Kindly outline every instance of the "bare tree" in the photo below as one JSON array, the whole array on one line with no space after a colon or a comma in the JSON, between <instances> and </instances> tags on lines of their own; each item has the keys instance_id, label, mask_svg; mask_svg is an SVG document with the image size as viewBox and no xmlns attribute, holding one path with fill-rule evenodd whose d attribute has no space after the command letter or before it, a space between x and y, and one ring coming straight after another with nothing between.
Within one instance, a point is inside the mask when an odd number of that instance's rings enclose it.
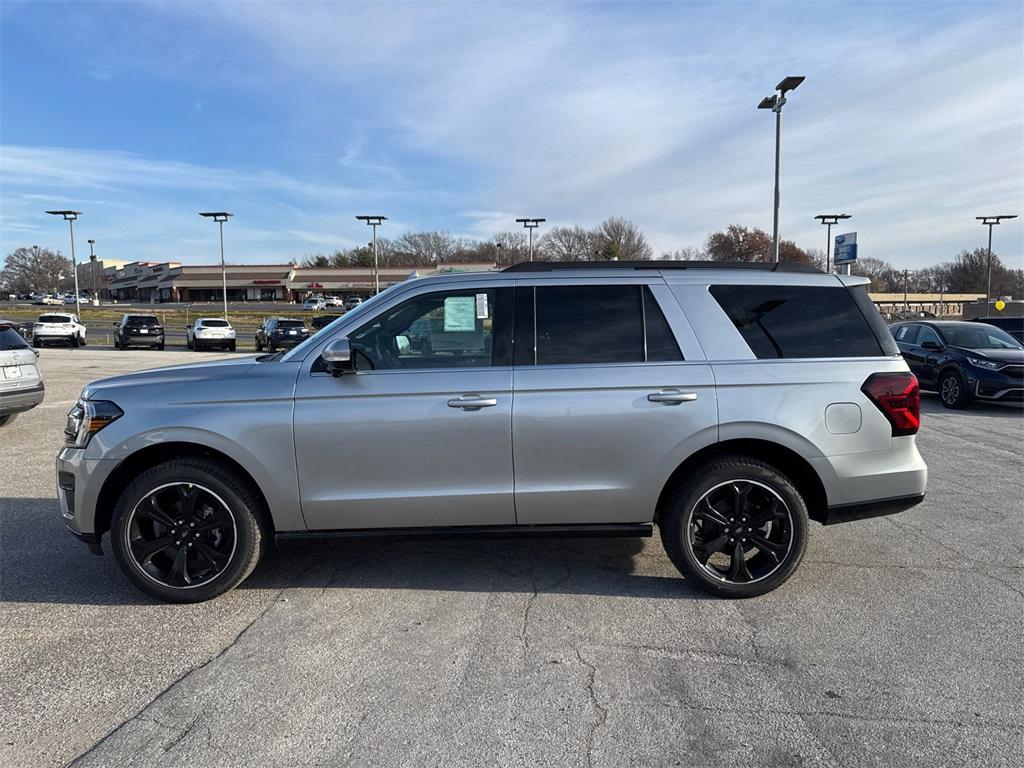
<instances>
[{"instance_id":1,"label":"bare tree","mask_svg":"<svg viewBox=\"0 0 1024 768\"><path fill-rule=\"evenodd\" d=\"M737 225L731 225L723 232L715 232L709 236L706 248L709 256L712 260L750 262L770 262L774 260L772 239L768 234L757 228L751 229ZM792 240L780 240L780 261L815 264L815 257L797 246Z\"/></svg>"},{"instance_id":2,"label":"bare tree","mask_svg":"<svg viewBox=\"0 0 1024 768\"><path fill-rule=\"evenodd\" d=\"M701 261L709 259L707 248L695 246L684 246L672 252L664 252L660 258L670 260L695 261Z\"/></svg>"},{"instance_id":3,"label":"bare tree","mask_svg":"<svg viewBox=\"0 0 1024 768\"><path fill-rule=\"evenodd\" d=\"M635 223L624 218L612 217L602 222L594 232L596 257L601 259L638 260L646 260L653 258L653 251L640 229Z\"/></svg>"},{"instance_id":4,"label":"bare tree","mask_svg":"<svg viewBox=\"0 0 1024 768\"><path fill-rule=\"evenodd\" d=\"M543 258L554 261L584 261L593 259L596 246L596 239L593 233L578 225L570 227L566 226L552 228L541 238L538 244L539 252Z\"/></svg>"},{"instance_id":5,"label":"bare tree","mask_svg":"<svg viewBox=\"0 0 1024 768\"><path fill-rule=\"evenodd\" d=\"M5 285L8 290L19 292L59 290L73 285L73 274L70 260L62 256L60 252L43 248L19 247L6 256L4 269L0 271L0 284Z\"/></svg>"}]
</instances>

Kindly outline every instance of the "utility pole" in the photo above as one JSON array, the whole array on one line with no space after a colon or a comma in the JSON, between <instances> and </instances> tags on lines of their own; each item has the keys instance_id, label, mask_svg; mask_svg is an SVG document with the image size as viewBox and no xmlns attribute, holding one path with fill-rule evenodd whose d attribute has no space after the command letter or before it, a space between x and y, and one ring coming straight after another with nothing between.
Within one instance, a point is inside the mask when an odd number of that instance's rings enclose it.
<instances>
[{"instance_id":1,"label":"utility pole","mask_svg":"<svg viewBox=\"0 0 1024 768\"><path fill-rule=\"evenodd\" d=\"M989 305L991 302L991 277L992 255L992 228L1005 220L1016 218L1018 214L1010 215L980 216L976 217L984 226L988 226L987 270L986 309L986 314L989 314Z\"/></svg>"},{"instance_id":2,"label":"utility pole","mask_svg":"<svg viewBox=\"0 0 1024 768\"><path fill-rule=\"evenodd\" d=\"M234 214L224 211L216 212L200 212L200 216L212 219L219 224L220 244L220 250L222 281L223 311L225 321L228 321L227 295L226 292L226 267L224 255L224 247L223 224Z\"/></svg>"},{"instance_id":3,"label":"utility pole","mask_svg":"<svg viewBox=\"0 0 1024 768\"><path fill-rule=\"evenodd\" d=\"M81 312L78 275L75 247L74 232L73 226L74 222L82 212L69 210L54 210L45 212L50 215L58 215L63 217L69 224L71 243L71 250L74 278L74 285L76 304L77 316L81 318Z\"/></svg>"},{"instance_id":4,"label":"utility pole","mask_svg":"<svg viewBox=\"0 0 1024 768\"><path fill-rule=\"evenodd\" d=\"M516 223L522 223L524 227L528 230L529 248L529 260L532 262L534 258L533 231L538 228L540 224L547 220L544 218L517 218Z\"/></svg>"},{"instance_id":5,"label":"utility pole","mask_svg":"<svg viewBox=\"0 0 1024 768\"><path fill-rule=\"evenodd\" d=\"M818 215L814 217L822 224L827 226L826 251L826 262L827 266L826 270L827 274L832 272L831 259L831 226L839 223L839 221L851 218L851 215L845 214L828 214Z\"/></svg>"},{"instance_id":6,"label":"utility pole","mask_svg":"<svg viewBox=\"0 0 1024 768\"><path fill-rule=\"evenodd\" d=\"M387 220L387 216L371 215L358 215L355 218L364 222L371 227L373 232L372 247L374 262L374 276L375 286L374 295L380 292L379 269L379 260L377 240L377 227Z\"/></svg>"},{"instance_id":7,"label":"utility pole","mask_svg":"<svg viewBox=\"0 0 1024 768\"><path fill-rule=\"evenodd\" d=\"M782 109L786 102L785 96L787 92L794 90L805 80L805 76L787 76L775 87L778 93L764 98L758 105L758 109L769 109L776 114L775 150L774 209L773 224L773 247L774 261L779 263L779 224L780 192L781 118Z\"/></svg>"}]
</instances>

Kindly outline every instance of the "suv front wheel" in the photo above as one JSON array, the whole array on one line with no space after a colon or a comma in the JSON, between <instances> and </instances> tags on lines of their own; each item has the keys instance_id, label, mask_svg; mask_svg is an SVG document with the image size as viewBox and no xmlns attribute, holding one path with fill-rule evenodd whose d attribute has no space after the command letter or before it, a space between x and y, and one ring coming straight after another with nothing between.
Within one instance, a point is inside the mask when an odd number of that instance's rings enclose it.
<instances>
[{"instance_id":1,"label":"suv front wheel","mask_svg":"<svg viewBox=\"0 0 1024 768\"><path fill-rule=\"evenodd\" d=\"M214 461L198 458L168 460L145 471L129 484L116 504L111 527L112 547L119 566L133 584L147 594L167 602L188 603L205 601L233 589L251 573L261 556L266 535L259 515L260 505L250 488L233 471Z\"/></svg>"},{"instance_id":2,"label":"suv front wheel","mask_svg":"<svg viewBox=\"0 0 1024 768\"><path fill-rule=\"evenodd\" d=\"M798 566L806 547L808 532L808 515L805 501L791 481L771 465L752 458L737 456L715 459L699 468L679 487L661 516L659 524L662 540L670 559L686 577L704 590L723 597L743 598L761 595L777 588L789 578Z\"/></svg>"}]
</instances>

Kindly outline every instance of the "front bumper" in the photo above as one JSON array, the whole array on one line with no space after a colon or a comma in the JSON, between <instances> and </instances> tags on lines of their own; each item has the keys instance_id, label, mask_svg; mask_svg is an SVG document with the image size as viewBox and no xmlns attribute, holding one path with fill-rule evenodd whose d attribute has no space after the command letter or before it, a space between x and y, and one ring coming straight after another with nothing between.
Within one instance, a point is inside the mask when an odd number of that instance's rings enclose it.
<instances>
[{"instance_id":1,"label":"front bumper","mask_svg":"<svg viewBox=\"0 0 1024 768\"><path fill-rule=\"evenodd\" d=\"M35 386L18 389L0 391L0 417L29 410L40 404L44 398L45 385L41 382Z\"/></svg>"},{"instance_id":2,"label":"front bumper","mask_svg":"<svg viewBox=\"0 0 1024 768\"><path fill-rule=\"evenodd\" d=\"M61 515L65 524L74 535L88 544L98 544L100 535L96 529L97 506L100 492L106 480L119 464L118 460L104 459L88 459L84 457L86 449L63 447L56 459L57 496Z\"/></svg>"}]
</instances>

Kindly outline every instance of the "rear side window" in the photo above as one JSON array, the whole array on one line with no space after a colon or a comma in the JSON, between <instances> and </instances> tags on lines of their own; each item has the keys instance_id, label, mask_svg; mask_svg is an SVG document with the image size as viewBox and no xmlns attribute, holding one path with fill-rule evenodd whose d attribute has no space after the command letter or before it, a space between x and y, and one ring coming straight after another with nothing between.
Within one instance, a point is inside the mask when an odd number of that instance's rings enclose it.
<instances>
[{"instance_id":1,"label":"rear side window","mask_svg":"<svg viewBox=\"0 0 1024 768\"><path fill-rule=\"evenodd\" d=\"M629 285L585 285L581 286L539 286L535 288L519 288L516 292L516 330L515 361L517 365L548 365L634 363L683 360L670 328L647 286Z\"/></svg>"},{"instance_id":2,"label":"rear side window","mask_svg":"<svg viewBox=\"0 0 1024 768\"><path fill-rule=\"evenodd\" d=\"M758 359L790 358L868 357L891 354L883 351L883 339L896 350L895 343L868 297L864 295L883 332L879 336L851 291L842 287L745 285L716 285L709 289Z\"/></svg>"},{"instance_id":3,"label":"rear side window","mask_svg":"<svg viewBox=\"0 0 1024 768\"><path fill-rule=\"evenodd\" d=\"M907 344L914 344L917 338L919 326L913 325L904 325L895 329L894 333L894 337L896 341Z\"/></svg>"},{"instance_id":4,"label":"rear side window","mask_svg":"<svg viewBox=\"0 0 1024 768\"><path fill-rule=\"evenodd\" d=\"M0 351L7 351L25 349L29 347L24 339L14 327L7 325L2 325L0 328Z\"/></svg>"}]
</instances>

